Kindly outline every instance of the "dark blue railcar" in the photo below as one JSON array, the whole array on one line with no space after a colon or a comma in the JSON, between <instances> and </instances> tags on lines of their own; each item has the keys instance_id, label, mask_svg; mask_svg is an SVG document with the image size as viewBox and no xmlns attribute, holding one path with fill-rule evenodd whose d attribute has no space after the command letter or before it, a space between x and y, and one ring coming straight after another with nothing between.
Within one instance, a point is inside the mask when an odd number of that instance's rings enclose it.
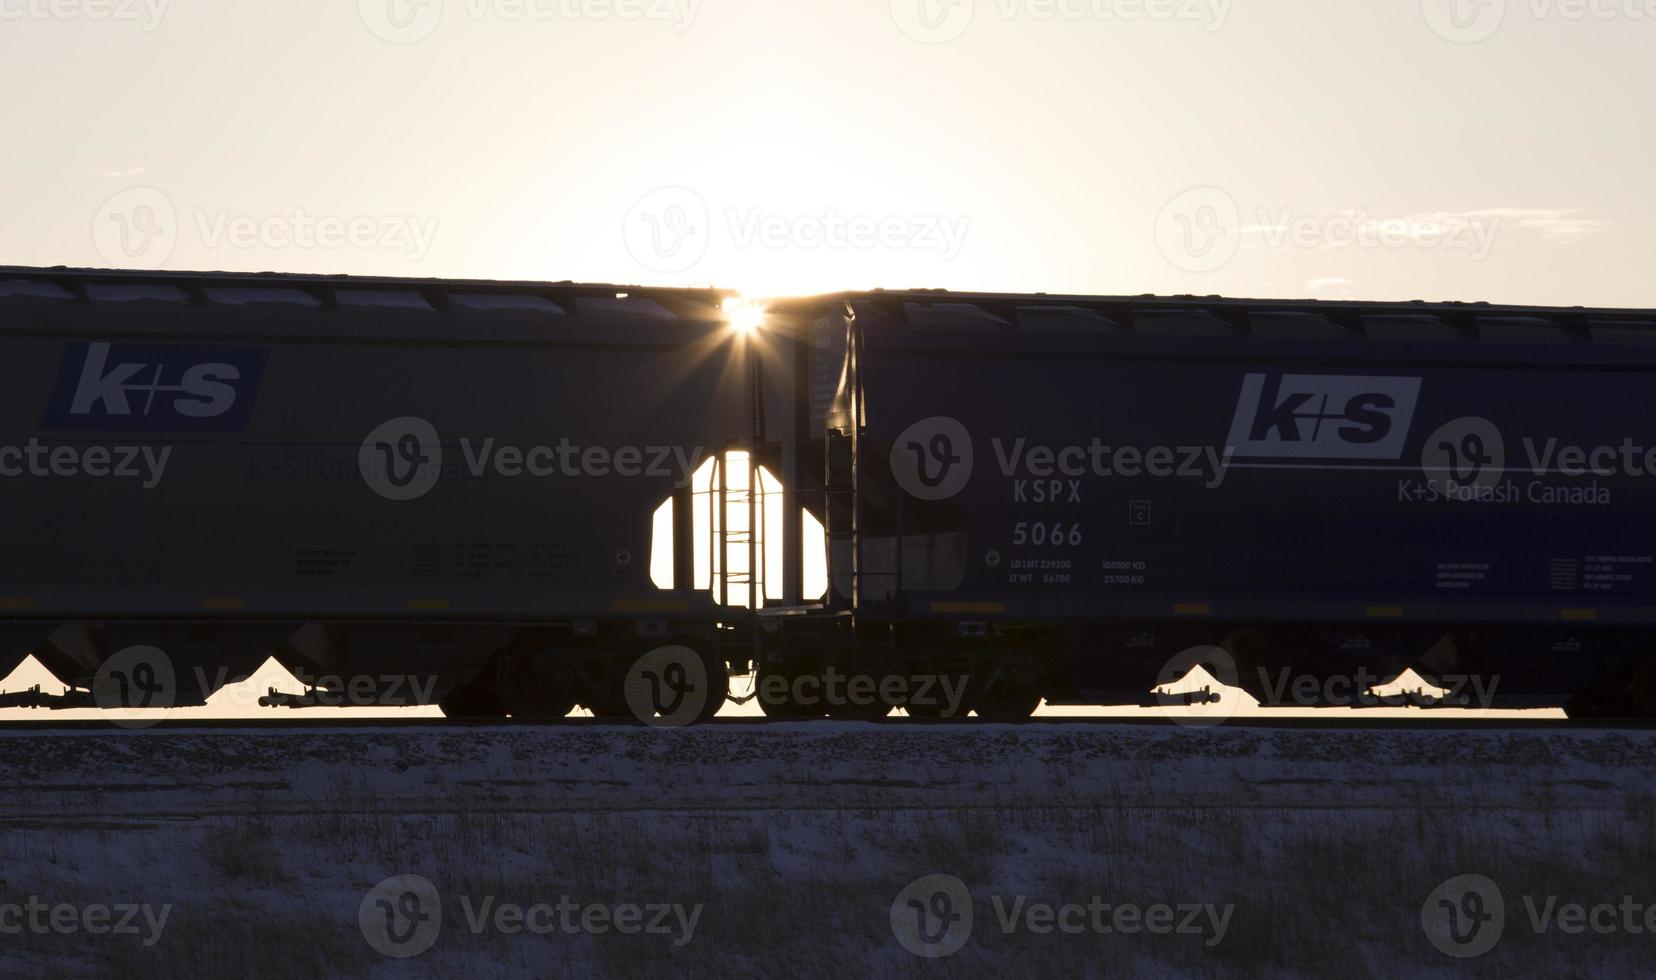
<instances>
[{"instance_id":1,"label":"dark blue railcar","mask_svg":"<svg viewBox=\"0 0 1656 980\"><path fill-rule=\"evenodd\" d=\"M563 714L576 699L602 712L624 711L618 679L641 653L675 639L717 656L716 604L709 588L693 589L690 554L674 537L691 524L693 475L751 437L751 368L718 292L587 285L0 269L0 505L7 514L0 580L0 676L33 651L60 677L85 688L110 658L133 647L164 650L180 704L199 699L273 654L303 676L399 677L402 700L416 687L467 711Z\"/></svg>"},{"instance_id":2,"label":"dark blue railcar","mask_svg":"<svg viewBox=\"0 0 1656 980\"><path fill-rule=\"evenodd\" d=\"M1555 702L1606 675L1656 708L1656 689L1642 664L1656 617L1656 315L1646 311L1528 309L1487 306L965 295L922 292L853 294L784 307L798 331L814 337L812 429L824 433L830 524L835 606L855 613L858 655L921 670L952 662L1018 704L1140 696L1181 649L1211 643L1229 654L1244 686L1268 696L1279 677L1373 674L1384 681L1411 667L1431 679L1476 678L1493 688L1495 703Z\"/></svg>"}]
</instances>

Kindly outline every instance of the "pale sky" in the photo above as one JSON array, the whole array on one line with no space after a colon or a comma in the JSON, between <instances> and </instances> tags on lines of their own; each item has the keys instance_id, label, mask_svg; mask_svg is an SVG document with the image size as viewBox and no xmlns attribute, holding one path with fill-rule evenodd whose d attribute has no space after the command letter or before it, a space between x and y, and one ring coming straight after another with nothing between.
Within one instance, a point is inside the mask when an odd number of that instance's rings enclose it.
<instances>
[{"instance_id":1,"label":"pale sky","mask_svg":"<svg viewBox=\"0 0 1656 980\"><path fill-rule=\"evenodd\" d=\"M1180 293L1656 306L1649 230L1656 216L1651 98L1656 82L1656 0L894 0L284 0L0 0L0 76L7 94L0 263L730 285L756 295L878 286L1097 293Z\"/></svg>"}]
</instances>

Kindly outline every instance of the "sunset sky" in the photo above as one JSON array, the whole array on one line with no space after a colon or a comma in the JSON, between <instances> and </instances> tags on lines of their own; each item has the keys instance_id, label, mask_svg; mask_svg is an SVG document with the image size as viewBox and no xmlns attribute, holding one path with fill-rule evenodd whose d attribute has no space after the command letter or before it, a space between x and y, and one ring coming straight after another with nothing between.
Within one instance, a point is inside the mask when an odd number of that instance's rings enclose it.
<instances>
[{"instance_id":1,"label":"sunset sky","mask_svg":"<svg viewBox=\"0 0 1656 980\"><path fill-rule=\"evenodd\" d=\"M8 93L0 263L716 284L760 295L857 287L1447 299L1652 306L1650 228L1656 213L1649 97L1656 88L1656 0L1412 0L1378 5L1279 0L382 0L269 4L199 0L0 0L0 74Z\"/></svg>"}]
</instances>

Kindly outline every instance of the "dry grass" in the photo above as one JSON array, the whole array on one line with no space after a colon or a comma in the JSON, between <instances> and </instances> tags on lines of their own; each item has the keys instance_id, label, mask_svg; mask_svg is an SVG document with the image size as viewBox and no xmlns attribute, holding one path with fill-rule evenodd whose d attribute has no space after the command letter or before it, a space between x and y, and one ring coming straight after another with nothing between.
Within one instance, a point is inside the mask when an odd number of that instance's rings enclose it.
<instances>
[{"instance_id":1,"label":"dry grass","mask_svg":"<svg viewBox=\"0 0 1656 980\"><path fill-rule=\"evenodd\" d=\"M1530 935L1519 896L1557 894L1565 901L1656 901L1652 784L1643 765L1616 768L1617 754L1597 752L1591 791L1573 789L1583 756L1525 761L1523 786L1496 785L1514 776L1434 762L1461 784L1426 788L1370 769L1362 800L1350 800L1333 777L1352 763L1297 736L1279 749L1274 774L1239 743L1226 743L1183 783L1144 761L1165 745L1126 759L1062 750L1025 759L1046 793L980 793L981 757L947 760L932 786L900 793L817 778L782 794L743 767L678 755L679 743L595 777L637 780L636 765L658 765L663 782L693 771L700 794L724 782L725 806L661 807L661 793L611 789L608 806L499 806L486 792L414 767L430 814L389 807L363 787L339 783L298 811L163 819L127 816L131 797L103 798L71 825L0 826L0 902L38 894L55 902L147 902L174 906L164 935L153 949L116 937L17 934L0 943L0 973L10 976L114 973L139 978L191 975L749 976L1198 975L1366 976L1630 973L1644 962L1648 937ZM678 948L666 936L471 934L461 912L459 895L509 902L675 903L705 906L693 942ZM1002 934L990 900L993 895L1051 902L1235 904L1228 934L1216 948L1193 936ZM1422 900L1445 878L1481 872L1499 881L1509 906L1506 938L1490 955L1466 965L1446 959L1429 945L1418 924ZM970 944L950 960L921 962L894 943L887 916L894 896L913 878L954 873L972 887L977 922ZM426 875L445 895L443 936L415 961L381 958L358 931L357 907L368 888L399 872ZM1212 760L1238 766L1230 792L1210 784ZM1151 793L1128 791L1148 771L1166 781ZM535 773L497 762L509 777L533 785ZM1164 767L1185 765L1192 756L1167 752Z\"/></svg>"}]
</instances>

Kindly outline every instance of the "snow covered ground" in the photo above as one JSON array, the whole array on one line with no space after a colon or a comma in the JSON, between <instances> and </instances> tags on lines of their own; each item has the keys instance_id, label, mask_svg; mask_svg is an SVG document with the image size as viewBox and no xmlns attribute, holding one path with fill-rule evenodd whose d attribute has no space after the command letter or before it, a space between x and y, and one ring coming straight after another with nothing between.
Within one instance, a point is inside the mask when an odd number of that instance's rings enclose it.
<instances>
[{"instance_id":1,"label":"snow covered ground","mask_svg":"<svg viewBox=\"0 0 1656 980\"><path fill-rule=\"evenodd\" d=\"M1462 731L1197 729L1072 725L898 728L838 723L661 731L644 728L17 732L0 735L0 975L191 975L641 976L1163 975L1610 975L1643 969L1656 942L1656 733L1628 731Z\"/></svg>"}]
</instances>

